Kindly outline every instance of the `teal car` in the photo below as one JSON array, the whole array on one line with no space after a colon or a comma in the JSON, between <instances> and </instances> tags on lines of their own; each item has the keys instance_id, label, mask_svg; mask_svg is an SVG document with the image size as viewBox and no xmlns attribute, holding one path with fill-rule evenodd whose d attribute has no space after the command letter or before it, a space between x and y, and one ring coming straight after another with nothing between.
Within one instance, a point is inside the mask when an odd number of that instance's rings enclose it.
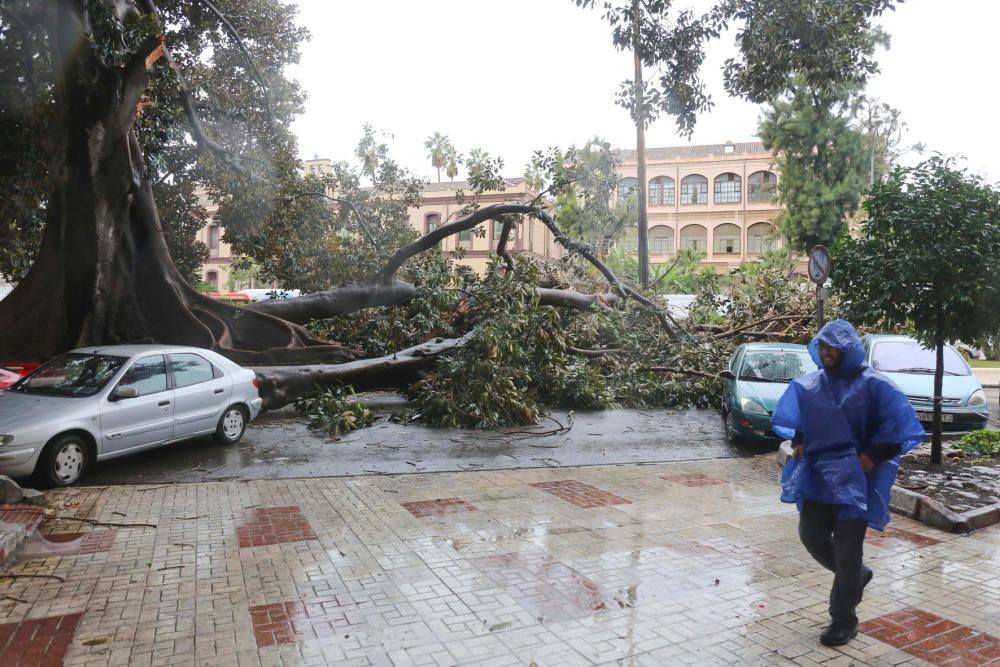
<instances>
[{"instance_id":1,"label":"teal car","mask_svg":"<svg viewBox=\"0 0 1000 667\"><path fill-rule=\"evenodd\" d=\"M791 381L818 369L805 345L777 343L747 343L740 346L732 356L726 369L719 374L723 384L722 414L727 438L731 443L753 442L778 445L782 439L771 430L771 415L777 402Z\"/></svg>"},{"instance_id":2,"label":"teal car","mask_svg":"<svg viewBox=\"0 0 1000 667\"><path fill-rule=\"evenodd\" d=\"M934 378L936 355L934 350L926 348L913 338L899 335L868 335L863 338L866 351L866 360L870 366L892 380L904 393L927 431L931 431L933 414ZM962 433L987 427L989 416L986 396L978 379L961 354L952 346L944 345L944 372L942 392L942 431L946 433Z\"/></svg>"}]
</instances>

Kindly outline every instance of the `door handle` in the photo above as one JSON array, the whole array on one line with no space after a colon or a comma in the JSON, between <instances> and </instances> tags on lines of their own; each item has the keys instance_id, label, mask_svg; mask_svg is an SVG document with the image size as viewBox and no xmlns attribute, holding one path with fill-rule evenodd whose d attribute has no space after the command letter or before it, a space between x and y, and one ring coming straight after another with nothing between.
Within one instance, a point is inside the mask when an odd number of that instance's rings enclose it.
<instances>
[{"instance_id":1,"label":"door handle","mask_svg":"<svg viewBox=\"0 0 1000 667\"><path fill-rule=\"evenodd\" d=\"M224 392L224 389L220 388L214 390L214 394L220 394Z\"/></svg>"},{"instance_id":2,"label":"door handle","mask_svg":"<svg viewBox=\"0 0 1000 667\"><path fill-rule=\"evenodd\" d=\"M168 400L166 401L162 401L158 403L158 406L163 407L161 406L166 406L170 404L170 401Z\"/></svg>"}]
</instances>

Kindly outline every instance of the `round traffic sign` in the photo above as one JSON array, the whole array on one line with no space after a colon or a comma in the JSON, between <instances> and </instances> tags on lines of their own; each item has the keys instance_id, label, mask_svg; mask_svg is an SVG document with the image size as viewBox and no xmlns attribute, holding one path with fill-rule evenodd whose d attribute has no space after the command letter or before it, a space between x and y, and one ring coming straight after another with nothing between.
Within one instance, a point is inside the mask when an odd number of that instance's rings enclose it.
<instances>
[{"instance_id":1,"label":"round traffic sign","mask_svg":"<svg viewBox=\"0 0 1000 667\"><path fill-rule=\"evenodd\" d=\"M808 263L808 272L810 280L818 285L823 284L830 275L832 264L829 252L824 246L818 245L813 247L809 254Z\"/></svg>"}]
</instances>

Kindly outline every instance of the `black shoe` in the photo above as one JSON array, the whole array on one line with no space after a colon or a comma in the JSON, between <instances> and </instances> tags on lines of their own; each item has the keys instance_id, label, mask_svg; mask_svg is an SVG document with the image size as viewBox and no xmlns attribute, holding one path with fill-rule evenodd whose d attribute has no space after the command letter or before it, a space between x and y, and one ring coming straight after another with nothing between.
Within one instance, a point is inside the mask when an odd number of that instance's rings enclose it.
<instances>
[{"instance_id":1,"label":"black shoe","mask_svg":"<svg viewBox=\"0 0 1000 667\"><path fill-rule=\"evenodd\" d=\"M873 577L873 572L869 567L864 567L862 585L861 593L859 596L859 604L863 597L864 590L871 581Z\"/></svg>"},{"instance_id":2,"label":"black shoe","mask_svg":"<svg viewBox=\"0 0 1000 667\"><path fill-rule=\"evenodd\" d=\"M819 639L820 643L826 646L831 647L841 646L846 644L857 635L857 623L841 623L836 621L824 630Z\"/></svg>"}]
</instances>

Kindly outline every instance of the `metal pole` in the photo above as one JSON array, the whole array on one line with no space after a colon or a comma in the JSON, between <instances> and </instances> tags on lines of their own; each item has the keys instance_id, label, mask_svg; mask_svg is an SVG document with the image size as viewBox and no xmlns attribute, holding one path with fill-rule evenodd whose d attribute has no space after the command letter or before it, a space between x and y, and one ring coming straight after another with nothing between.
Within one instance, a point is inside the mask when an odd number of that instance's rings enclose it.
<instances>
[{"instance_id":1,"label":"metal pole","mask_svg":"<svg viewBox=\"0 0 1000 667\"><path fill-rule=\"evenodd\" d=\"M817 331L821 329L825 325L824 312L824 305L827 295L827 291L825 287L817 285Z\"/></svg>"}]
</instances>

